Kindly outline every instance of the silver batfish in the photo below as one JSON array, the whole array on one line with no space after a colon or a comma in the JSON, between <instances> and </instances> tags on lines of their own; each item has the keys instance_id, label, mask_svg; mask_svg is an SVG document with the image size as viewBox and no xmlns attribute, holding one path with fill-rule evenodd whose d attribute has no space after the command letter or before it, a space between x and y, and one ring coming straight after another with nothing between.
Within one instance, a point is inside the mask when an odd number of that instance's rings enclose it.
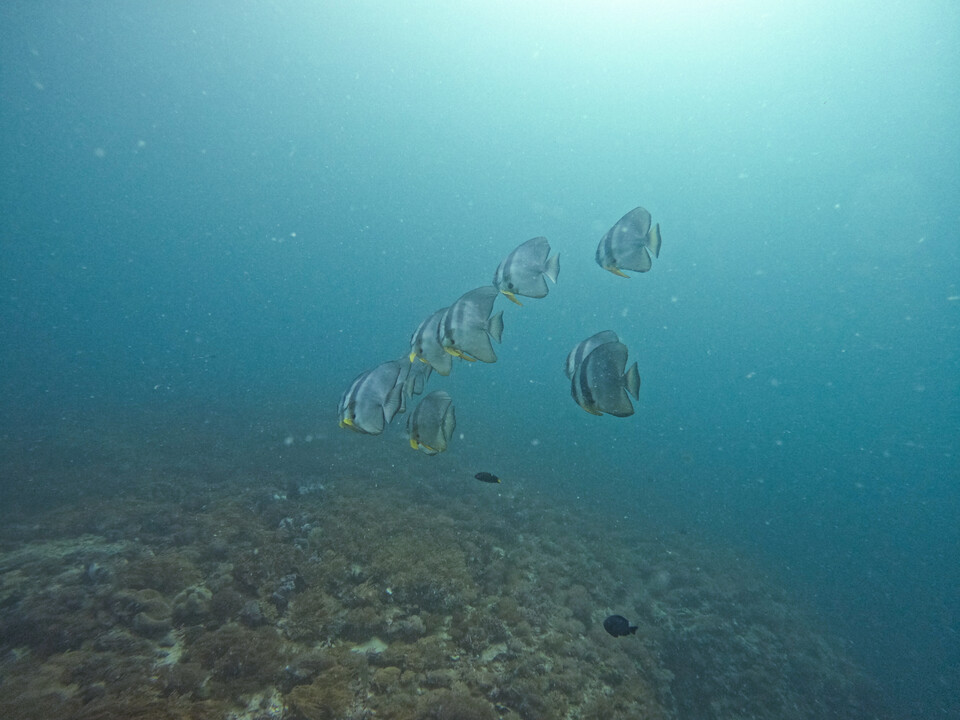
<instances>
[{"instance_id":1,"label":"silver batfish","mask_svg":"<svg viewBox=\"0 0 960 720\"><path fill-rule=\"evenodd\" d=\"M638 272L647 272L652 268L651 252L654 257L658 257L661 245L659 224L651 227L651 214L643 207L637 207L626 214L606 233L599 243L596 253L596 263L605 270L622 277L630 277L621 270L630 270Z\"/></svg>"},{"instance_id":2,"label":"silver batfish","mask_svg":"<svg viewBox=\"0 0 960 720\"><path fill-rule=\"evenodd\" d=\"M339 425L364 434L380 434L384 428L400 410L403 403L403 387L410 369L410 363L405 361L388 361L357 376L341 396L338 407L338 415Z\"/></svg>"},{"instance_id":3,"label":"silver batfish","mask_svg":"<svg viewBox=\"0 0 960 720\"><path fill-rule=\"evenodd\" d=\"M438 332L439 324L447 308L444 308L435 312L421 322L411 337L409 358L412 363L417 359L428 365L441 375L448 376L452 367L452 356L446 352L438 339Z\"/></svg>"},{"instance_id":4,"label":"silver batfish","mask_svg":"<svg viewBox=\"0 0 960 720\"><path fill-rule=\"evenodd\" d=\"M406 400L412 396L422 394L433 370L429 364L411 360L406 355L397 362L410 367L397 379L401 384L401 398L398 413L404 413L406 409Z\"/></svg>"},{"instance_id":5,"label":"silver batfish","mask_svg":"<svg viewBox=\"0 0 960 720\"><path fill-rule=\"evenodd\" d=\"M600 345L610 342L620 342L617 334L613 331L601 331L578 344L567 356L565 368L565 373L568 378L572 379L583 359L593 350Z\"/></svg>"},{"instance_id":6,"label":"silver batfish","mask_svg":"<svg viewBox=\"0 0 960 720\"><path fill-rule=\"evenodd\" d=\"M477 288L466 293L445 310L439 322L437 339L446 352L468 361L479 360L486 363L496 362L496 357L490 339L501 342L503 329L502 311L490 318L495 299L500 294L496 287L488 285Z\"/></svg>"},{"instance_id":7,"label":"silver batfish","mask_svg":"<svg viewBox=\"0 0 960 720\"><path fill-rule=\"evenodd\" d=\"M450 395L444 391L437 390L426 395L408 418L407 424L410 446L429 455L435 455L446 450L448 444L454 432L456 424L454 408Z\"/></svg>"},{"instance_id":8,"label":"silver batfish","mask_svg":"<svg viewBox=\"0 0 960 720\"><path fill-rule=\"evenodd\" d=\"M627 347L619 342L607 342L599 345L584 357L571 381L571 395L580 407L589 413L596 415L609 414L620 417L630 416L635 412L627 393L638 399L640 380L636 362L624 373L628 352Z\"/></svg>"},{"instance_id":9,"label":"silver batfish","mask_svg":"<svg viewBox=\"0 0 960 720\"><path fill-rule=\"evenodd\" d=\"M559 254L549 258L550 246L545 237L535 237L516 247L500 264L495 271L493 285L510 300L518 305L523 305L517 300L516 295L537 298L545 297L549 291L545 278L549 277L556 284L559 272Z\"/></svg>"}]
</instances>

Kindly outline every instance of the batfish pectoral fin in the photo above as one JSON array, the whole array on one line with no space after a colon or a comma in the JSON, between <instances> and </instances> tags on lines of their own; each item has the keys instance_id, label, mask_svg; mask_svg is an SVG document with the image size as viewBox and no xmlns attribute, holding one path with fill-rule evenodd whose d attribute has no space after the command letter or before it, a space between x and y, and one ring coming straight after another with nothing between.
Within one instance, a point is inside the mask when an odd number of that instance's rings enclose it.
<instances>
[{"instance_id":1,"label":"batfish pectoral fin","mask_svg":"<svg viewBox=\"0 0 960 720\"><path fill-rule=\"evenodd\" d=\"M522 307L523 305L516 297L514 293L508 292L510 291L501 290L501 293L509 300L517 305Z\"/></svg>"},{"instance_id":2,"label":"batfish pectoral fin","mask_svg":"<svg viewBox=\"0 0 960 720\"><path fill-rule=\"evenodd\" d=\"M454 348L446 347L444 349L448 354L466 361L470 362L474 362L477 360L474 358L469 356L463 352Z\"/></svg>"}]
</instances>

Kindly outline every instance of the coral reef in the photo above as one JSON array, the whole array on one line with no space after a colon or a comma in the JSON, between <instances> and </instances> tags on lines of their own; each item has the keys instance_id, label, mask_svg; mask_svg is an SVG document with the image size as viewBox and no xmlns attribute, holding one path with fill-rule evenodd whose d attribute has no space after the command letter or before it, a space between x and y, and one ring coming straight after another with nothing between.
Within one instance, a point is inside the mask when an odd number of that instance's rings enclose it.
<instances>
[{"instance_id":1,"label":"coral reef","mask_svg":"<svg viewBox=\"0 0 960 720\"><path fill-rule=\"evenodd\" d=\"M536 496L504 493L482 503L467 503L444 478L410 478L391 484L373 474L318 478L279 475L267 483L196 482L196 489L82 501L66 509L34 513L29 524L6 523L0 533L0 716L24 718L287 718L291 720L497 720L725 718L774 717L784 720L829 717L850 720L881 717L867 680L782 592L744 561L686 535L610 527L602 516L570 511ZM611 638L601 624L611 612L624 612L640 627L635 637Z\"/></svg>"}]
</instances>

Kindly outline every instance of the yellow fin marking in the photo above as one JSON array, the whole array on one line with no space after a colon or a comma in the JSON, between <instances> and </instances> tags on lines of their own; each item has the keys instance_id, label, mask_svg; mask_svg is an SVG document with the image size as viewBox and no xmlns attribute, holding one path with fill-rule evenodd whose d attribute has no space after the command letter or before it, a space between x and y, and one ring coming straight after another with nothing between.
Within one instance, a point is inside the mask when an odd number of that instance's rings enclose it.
<instances>
[{"instance_id":1,"label":"yellow fin marking","mask_svg":"<svg viewBox=\"0 0 960 720\"><path fill-rule=\"evenodd\" d=\"M523 305L518 299L517 301L515 294L501 289L501 293L506 296L508 300L522 307Z\"/></svg>"}]
</instances>

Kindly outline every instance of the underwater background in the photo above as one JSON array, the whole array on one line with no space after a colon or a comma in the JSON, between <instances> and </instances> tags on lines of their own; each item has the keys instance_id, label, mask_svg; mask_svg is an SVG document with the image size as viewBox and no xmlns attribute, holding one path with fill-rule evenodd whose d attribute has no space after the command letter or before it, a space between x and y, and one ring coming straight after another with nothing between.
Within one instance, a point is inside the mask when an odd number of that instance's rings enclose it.
<instances>
[{"instance_id":1,"label":"underwater background","mask_svg":"<svg viewBox=\"0 0 960 720\"><path fill-rule=\"evenodd\" d=\"M960 8L951 2L457 2L11 2L0 5L0 699L5 717L675 717L960 718L960 274ZM338 397L359 372L408 353L410 335L423 318L490 279L508 251L539 234L560 254L560 278L545 299L497 303L506 325L495 365L462 362L427 386L452 394L458 425L447 452L430 458L409 449L401 416L379 437L337 428ZM575 343L606 328L618 332L643 378L633 417L589 416L572 401L562 363ZM625 212L641 204L660 225L664 245L650 272L618 279L594 264L597 241ZM636 637L609 638L601 621L613 612L641 625ZM475 481L478 470L500 475L499 486Z\"/></svg>"}]
</instances>

